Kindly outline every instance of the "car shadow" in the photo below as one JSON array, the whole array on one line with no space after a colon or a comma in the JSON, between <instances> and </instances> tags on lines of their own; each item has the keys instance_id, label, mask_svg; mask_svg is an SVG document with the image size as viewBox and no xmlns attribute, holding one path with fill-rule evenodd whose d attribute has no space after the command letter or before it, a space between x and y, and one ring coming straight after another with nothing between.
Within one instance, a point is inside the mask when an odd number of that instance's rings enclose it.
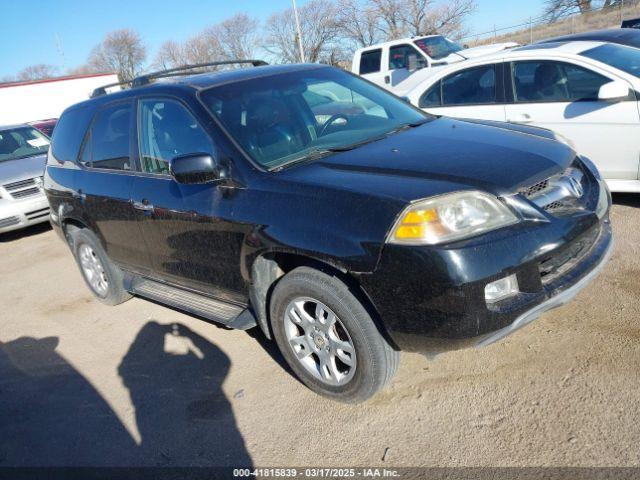
<instances>
[{"instance_id":1,"label":"car shadow","mask_svg":"<svg viewBox=\"0 0 640 480\"><path fill-rule=\"evenodd\" d=\"M242 436L238 430L231 406L221 387L231 365L229 358L214 344L181 324L161 324L152 320L141 329L118 367L118 373L128 392L133 409L129 412L120 405L116 412L91 383L57 352L58 339L54 337L41 338L23 337L0 345L0 439L0 466L24 467L51 466L152 466L156 467L213 466L250 467L252 463ZM120 419L129 415L135 417L135 426ZM108 383L103 383L100 388L108 388Z\"/></svg>"},{"instance_id":2,"label":"car shadow","mask_svg":"<svg viewBox=\"0 0 640 480\"><path fill-rule=\"evenodd\" d=\"M640 194L632 193L612 193L613 204L622 205L633 207L640 208Z\"/></svg>"},{"instance_id":3,"label":"car shadow","mask_svg":"<svg viewBox=\"0 0 640 480\"><path fill-rule=\"evenodd\" d=\"M0 233L0 242L4 242L17 241L21 239L41 234L52 230L51 226L47 221L42 223L36 224L28 227L17 230L10 231L5 233Z\"/></svg>"}]
</instances>

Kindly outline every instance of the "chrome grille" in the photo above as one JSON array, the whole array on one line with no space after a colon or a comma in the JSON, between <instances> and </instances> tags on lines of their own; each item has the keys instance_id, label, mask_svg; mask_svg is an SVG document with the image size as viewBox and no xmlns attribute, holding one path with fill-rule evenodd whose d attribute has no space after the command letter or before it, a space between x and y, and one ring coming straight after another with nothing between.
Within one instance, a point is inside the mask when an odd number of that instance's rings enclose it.
<instances>
[{"instance_id":1,"label":"chrome grille","mask_svg":"<svg viewBox=\"0 0 640 480\"><path fill-rule=\"evenodd\" d=\"M520 189L519 193L545 211L558 215L563 213L567 213L581 209L582 207L581 201L584 194L585 186L585 178L581 169L575 166L571 166L561 173L548 178L531 186Z\"/></svg>"},{"instance_id":2,"label":"chrome grille","mask_svg":"<svg viewBox=\"0 0 640 480\"><path fill-rule=\"evenodd\" d=\"M15 199L19 199L40 194L41 194L41 190L37 185L37 177L6 184L3 185L4 189Z\"/></svg>"}]
</instances>

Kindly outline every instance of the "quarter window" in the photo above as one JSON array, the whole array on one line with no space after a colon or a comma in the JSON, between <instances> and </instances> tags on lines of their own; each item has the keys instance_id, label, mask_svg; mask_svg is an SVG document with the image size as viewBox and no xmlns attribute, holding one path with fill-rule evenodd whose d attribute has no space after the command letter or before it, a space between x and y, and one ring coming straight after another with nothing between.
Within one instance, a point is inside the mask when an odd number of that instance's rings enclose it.
<instances>
[{"instance_id":1,"label":"quarter window","mask_svg":"<svg viewBox=\"0 0 640 480\"><path fill-rule=\"evenodd\" d=\"M373 50L362 52L360 61L360 65L359 72L361 75L366 74L379 72L381 64L381 57L382 51L379 49Z\"/></svg>"},{"instance_id":2,"label":"quarter window","mask_svg":"<svg viewBox=\"0 0 640 480\"><path fill-rule=\"evenodd\" d=\"M419 107L422 108L437 107L441 106L441 82L440 80L422 95L419 101Z\"/></svg>"},{"instance_id":3,"label":"quarter window","mask_svg":"<svg viewBox=\"0 0 640 480\"><path fill-rule=\"evenodd\" d=\"M131 108L130 104L117 104L105 108L98 113L95 118L83 150L80 160L83 164L97 168L116 170L131 170L130 155L130 130Z\"/></svg>"},{"instance_id":4,"label":"quarter window","mask_svg":"<svg viewBox=\"0 0 640 480\"><path fill-rule=\"evenodd\" d=\"M442 80L442 106L491 104L496 102L496 69L495 65L486 65L484 66L472 68L455 73Z\"/></svg>"},{"instance_id":5,"label":"quarter window","mask_svg":"<svg viewBox=\"0 0 640 480\"><path fill-rule=\"evenodd\" d=\"M512 63L514 93L516 102L536 102L540 103L553 102L596 101L600 87L612 80L590 70L569 63L548 61L529 61Z\"/></svg>"},{"instance_id":6,"label":"quarter window","mask_svg":"<svg viewBox=\"0 0 640 480\"><path fill-rule=\"evenodd\" d=\"M423 58L412 45L400 45L390 48L389 53L389 70L408 68L410 63L409 59L412 55L419 58Z\"/></svg>"},{"instance_id":7,"label":"quarter window","mask_svg":"<svg viewBox=\"0 0 640 480\"><path fill-rule=\"evenodd\" d=\"M139 143L142 171L149 173L164 174L169 174L169 161L175 157L181 155L199 153L213 154L213 146L212 141L193 116L187 109L177 102L170 100L141 100L139 111Z\"/></svg>"}]
</instances>

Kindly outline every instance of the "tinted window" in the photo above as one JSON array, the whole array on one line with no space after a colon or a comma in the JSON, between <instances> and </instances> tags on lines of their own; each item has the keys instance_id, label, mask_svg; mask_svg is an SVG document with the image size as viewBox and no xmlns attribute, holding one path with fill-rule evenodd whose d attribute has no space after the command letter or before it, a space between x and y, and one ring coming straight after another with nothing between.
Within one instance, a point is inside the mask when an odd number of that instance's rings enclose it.
<instances>
[{"instance_id":1,"label":"tinted window","mask_svg":"<svg viewBox=\"0 0 640 480\"><path fill-rule=\"evenodd\" d=\"M459 51L463 49L460 45L447 39L447 38L440 36L433 36L415 40L414 43L424 52L433 59L436 60L446 57L451 54Z\"/></svg>"},{"instance_id":2,"label":"tinted window","mask_svg":"<svg viewBox=\"0 0 640 480\"><path fill-rule=\"evenodd\" d=\"M169 174L169 161L179 155L198 153L208 153L213 155L213 146L209 137L188 110L180 104L174 101L162 100L145 100L140 102L139 117L139 130L140 134L139 143L142 170L149 173Z\"/></svg>"},{"instance_id":3,"label":"tinted window","mask_svg":"<svg viewBox=\"0 0 640 480\"><path fill-rule=\"evenodd\" d=\"M439 81L423 94L419 101L420 108L424 108L441 106L441 81Z\"/></svg>"},{"instance_id":4,"label":"tinted window","mask_svg":"<svg viewBox=\"0 0 640 480\"><path fill-rule=\"evenodd\" d=\"M422 58L415 48L409 45L401 45L390 48L389 55L389 69L392 70L396 69L409 68L409 59L411 55Z\"/></svg>"},{"instance_id":5,"label":"tinted window","mask_svg":"<svg viewBox=\"0 0 640 480\"><path fill-rule=\"evenodd\" d=\"M51 150L52 155L60 162L69 161L76 161L84 137L93 112L87 108L74 108L64 112L57 124L53 134Z\"/></svg>"},{"instance_id":6,"label":"tinted window","mask_svg":"<svg viewBox=\"0 0 640 480\"><path fill-rule=\"evenodd\" d=\"M131 115L131 107L128 103L109 106L98 112L93 123L82 153L81 161L86 164L90 164L95 168L119 170L131 170L130 155L130 137Z\"/></svg>"},{"instance_id":7,"label":"tinted window","mask_svg":"<svg viewBox=\"0 0 640 480\"><path fill-rule=\"evenodd\" d=\"M381 63L381 54L382 52L379 48L378 50L374 50L362 52L361 56L359 74L366 74L378 72L380 71Z\"/></svg>"},{"instance_id":8,"label":"tinted window","mask_svg":"<svg viewBox=\"0 0 640 480\"><path fill-rule=\"evenodd\" d=\"M583 100L597 100L600 87L612 80L594 72L578 66L562 62L544 61L515 62L512 67L515 99L516 102L567 102Z\"/></svg>"},{"instance_id":9,"label":"tinted window","mask_svg":"<svg viewBox=\"0 0 640 480\"><path fill-rule=\"evenodd\" d=\"M581 54L581 55L601 62L614 67L625 72L640 78L640 49L611 44L606 44L586 51Z\"/></svg>"},{"instance_id":10,"label":"tinted window","mask_svg":"<svg viewBox=\"0 0 640 480\"><path fill-rule=\"evenodd\" d=\"M496 74L495 65L484 66L468 69L449 76L442 81L442 102L443 106L470 104L487 104L496 102Z\"/></svg>"},{"instance_id":11,"label":"tinted window","mask_svg":"<svg viewBox=\"0 0 640 480\"><path fill-rule=\"evenodd\" d=\"M402 126L424 122L428 118L403 101L360 78L338 69L325 67L270 76L268 82L261 78L249 79L212 87L202 93L202 99L210 110L220 121L229 133L256 162L268 168L276 168L287 163L320 158L334 153L335 149L348 149L357 144L373 140Z\"/></svg>"}]
</instances>

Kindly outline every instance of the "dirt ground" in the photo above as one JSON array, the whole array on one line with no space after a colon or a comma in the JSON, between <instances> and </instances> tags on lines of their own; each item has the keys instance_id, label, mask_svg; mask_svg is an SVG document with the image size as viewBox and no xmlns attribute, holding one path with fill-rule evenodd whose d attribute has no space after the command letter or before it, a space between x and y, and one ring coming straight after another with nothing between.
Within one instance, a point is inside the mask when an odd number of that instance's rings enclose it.
<instances>
[{"instance_id":1,"label":"dirt ground","mask_svg":"<svg viewBox=\"0 0 640 480\"><path fill-rule=\"evenodd\" d=\"M640 466L640 197L616 196L612 214L616 243L614 256L601 275L570 304L549 313L500 343L481 349L449 353L431 360L417 354L403 354L397 377L387 389L365 404L347 407L312 394L288 372L275 348L257 332L231 331L136 297L118 307L106 307L91 297L65 244L46 226L0 237L0 465L95 465L362 466Z\"/></svg>"}]
</instances>

